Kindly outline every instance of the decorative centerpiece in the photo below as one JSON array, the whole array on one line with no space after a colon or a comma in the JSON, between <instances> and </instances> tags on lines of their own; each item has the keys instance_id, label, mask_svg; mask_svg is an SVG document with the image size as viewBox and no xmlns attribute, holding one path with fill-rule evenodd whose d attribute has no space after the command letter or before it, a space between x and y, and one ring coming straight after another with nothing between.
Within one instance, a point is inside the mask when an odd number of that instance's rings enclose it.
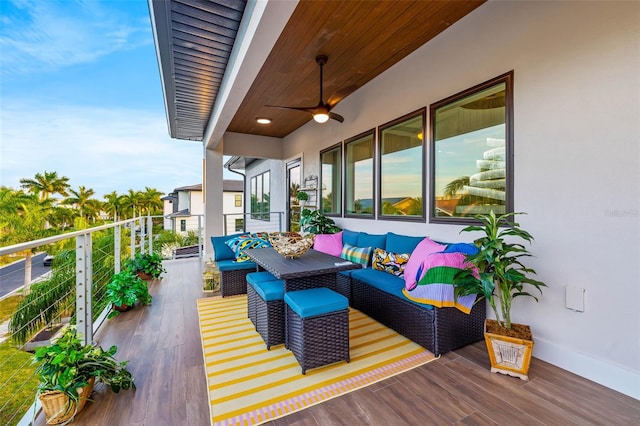
<instances>
[{"instance_id":1,"label":"decorative centerpiece","mask_svg":"<svg viewBox=\"0 0 640 426\"><path fill-rule=\"evenodd\" d=\"M315 239L315 234L302 235L295 232L277 232L269 234L269 239L274 249L283 256L287 258L295 258L303 255L313 246Z\"/></svg>"}]
</instances>

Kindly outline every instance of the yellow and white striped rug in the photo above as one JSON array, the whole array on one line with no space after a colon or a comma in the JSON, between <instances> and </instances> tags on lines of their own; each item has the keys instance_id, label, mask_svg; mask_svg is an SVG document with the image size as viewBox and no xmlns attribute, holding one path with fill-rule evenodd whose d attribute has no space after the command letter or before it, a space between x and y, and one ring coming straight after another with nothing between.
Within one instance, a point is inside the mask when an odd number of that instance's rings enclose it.
<instances>
[{"instance_id":1,"label":"yellow and white striped rug","mask_svg":"<svg viewBox=\"0 0 640 426\"><path fill-rule=\"evenodd\" d=\"M205 298L197 300L211 411L211 421L213 425L255 425L281 417L385 379L434 360L434 355L422 347L356 310L350 308L350 363L342 362L310 370L303 377L300 367L292 353L282 345L274 346L268 352L262 339L247 316L247 301L246 295L230 298Z\"/></svg>"}]
</instances>

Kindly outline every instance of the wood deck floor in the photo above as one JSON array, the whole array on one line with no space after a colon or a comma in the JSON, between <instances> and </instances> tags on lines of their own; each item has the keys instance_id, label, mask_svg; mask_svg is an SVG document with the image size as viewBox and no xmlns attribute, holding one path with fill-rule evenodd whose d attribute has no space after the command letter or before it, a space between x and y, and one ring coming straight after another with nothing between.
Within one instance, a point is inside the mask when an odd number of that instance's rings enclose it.
<instances>
[{"instance_id":1,"label":"wood deck floor","mask_svg":"<svg viewBox=\"0 0 640 426\"><path fill-rule=\"evenodd\" d=\"M640 425L640 401L634 399L536 359L532 361L529 382L489 372L489 361L483 341L447 354L433 362L400 375L269 423L273 426L288 425L595 425ZM138 387L135 393L127 390L115 395L103 388L93 393L93 400L76 418L74 425L189 426L209 425L209 412L195 300L202 297L200 267L196 259L165 262L167 273L162 281L150 285L153 301L151 306L135 309L107 322L96 335L96 341L105 348L115 343L118 347L117 359L128 361ZM43 415L34 424L45 425Z\"/></svg>"}]
</instances>

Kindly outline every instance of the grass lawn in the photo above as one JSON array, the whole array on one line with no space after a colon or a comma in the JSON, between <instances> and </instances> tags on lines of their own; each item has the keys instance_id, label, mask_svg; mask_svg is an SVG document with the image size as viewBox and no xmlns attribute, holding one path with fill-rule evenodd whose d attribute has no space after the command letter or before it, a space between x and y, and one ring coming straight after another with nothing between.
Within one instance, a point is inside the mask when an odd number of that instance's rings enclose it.
<instances>
[{"instance_id":1,"label":"grass lawn","mask_svg":"<svg viewBox=\"0 0 640 426\"><path fill-rule=\"evenodd\" d=\"M15 425L22 417L25 412L34 401L35 393L38 383L38 379L35 373L36 365L31 362L32 358L32 354L13 348L8 340L0 345L0 424L5 425Z\"/></svg>"},{"instance_id":2,"label":"grass lawn","mask_svg":"<svg viewBox=\"0 0 640 426\"><path fill-rule=\"evenodd\" d=\"M15 294L17 295L10 296L0 301L0 324L10 319L17 307L20 302L23 298L23 296L19 294Z\"/></svg>"}]
</instances>

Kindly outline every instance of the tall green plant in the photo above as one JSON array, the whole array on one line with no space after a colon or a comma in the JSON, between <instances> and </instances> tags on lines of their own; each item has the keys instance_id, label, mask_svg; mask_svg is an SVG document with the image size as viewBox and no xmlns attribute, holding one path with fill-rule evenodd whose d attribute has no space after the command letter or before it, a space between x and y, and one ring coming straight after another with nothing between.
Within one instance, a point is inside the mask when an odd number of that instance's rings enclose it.
<instances>
[{"instance_id":1,"label":"tall green plant","mask_svg":"<svg viewBox=\"0 0 640 426\"><path fill-rule=\"evenodd\" d=\"M336 226L334 221L332 219L325 216L318 210L303 209L301 213L300 224L303 231L315 234L331 234L339 232L340 228Z\"/></svg>"},{"instance_id":2,"label":"tall green plant","mask_svg":"<svg viewBox=\"0 0 640 426\"><path fill-rule=\"evenodd\" d=\"M541 287L547 286L543 282L530 278L527 274L535 274L534 270L524 266L520 259L532 256L521 241L531 242L533 238L531 234L520 228L520 224L514 221L508 222L516 215L525 213L510 213L496 216L493 210L488 214L475 216L483 225L473 225L465 227L461 232L481 231L485 235L474 241L479 250L475 255L466 255L466 260L477 268L479 279L475 276L471 268L463 269L455 277L455 292L456 296L475 294L482 296L488 300L499 323L507 329L511 329L511 310L513 299L520 296L527 296L539 300L525 289L525 284L532 286L542 293ZM507 242L507 238L519 242Z\"/></svg>"}]
</instances>

